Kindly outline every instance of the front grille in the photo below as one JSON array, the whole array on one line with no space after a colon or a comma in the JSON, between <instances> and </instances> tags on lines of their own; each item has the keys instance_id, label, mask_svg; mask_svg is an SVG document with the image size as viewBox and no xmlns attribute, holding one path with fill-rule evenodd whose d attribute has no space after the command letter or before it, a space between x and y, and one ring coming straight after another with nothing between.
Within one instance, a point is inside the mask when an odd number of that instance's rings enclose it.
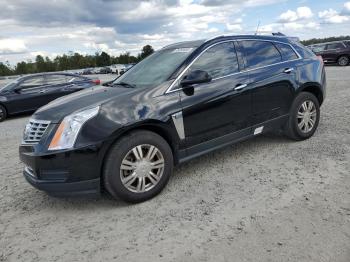
<instances>
[{"instance_id":1,"label":"front grille","mask_svg":"<svg viewBox=\"0 0 350 262\"><path fill-rule=\"evenodd\" d=\"M31 119L30 119L28 124L26 126L24 131L23 142L23 143L28 144L35 144L39 142L47 129L50 123L50 121Z\"/></svg>"}]
</instances>

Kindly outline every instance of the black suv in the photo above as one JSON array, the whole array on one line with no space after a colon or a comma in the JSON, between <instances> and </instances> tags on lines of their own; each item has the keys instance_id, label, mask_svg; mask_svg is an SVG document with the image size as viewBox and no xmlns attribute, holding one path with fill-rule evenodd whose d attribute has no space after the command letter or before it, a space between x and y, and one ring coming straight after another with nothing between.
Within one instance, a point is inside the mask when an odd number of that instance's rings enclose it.
<instances>
[{"instance_id":1,"label":"black suv","mask_svg":"<svg viewBox=\"0 0 350 262\"><path fill-rule=\"evenodd\" d=\"M26 127L20 149L20 158L25 163L24 176L30 184L53 195L61 196L99 193L103 187L114 197L133 202L140 202L155 196L166 185L173 170L173 166L227 145L271 131L283 130L293 140L303 140L313 136L320 118L320 106L325 98L325 73L323 64L312 51L300 44L282 37L258 36L222 36L211 40L184 42L164 47L133 67L107 87L91 88L54 101L38 110L32 117Z\"/></svg>"},{"instance_id":2,"label":"black suv","mask_svg":"<svg viewBox=\"0 0 350 262\"><path fill-rule=\"evenodd\" d=\"M324 43L320 44L317 44L309 46L313 52L317 55L322 56L324 62L327 63L336 63L340 66L345 66L349 65L350 59L350 42L348 41L335 41L333 42Z\"/></svg>"}]
</instances>

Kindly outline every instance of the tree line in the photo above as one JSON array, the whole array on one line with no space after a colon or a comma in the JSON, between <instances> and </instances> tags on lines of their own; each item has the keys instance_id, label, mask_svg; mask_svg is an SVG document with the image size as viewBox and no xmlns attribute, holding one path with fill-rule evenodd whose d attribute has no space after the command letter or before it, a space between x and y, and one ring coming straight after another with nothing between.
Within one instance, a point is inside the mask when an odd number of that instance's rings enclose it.
<instances>
[{"instance_id":1,"label":"tree line","mask_svg":"<svg viewBox=\"0 0 350 262\"><path fill-rule=\"evenodd\" d=\"M335 41L350 40L350 36L338 36L340 37L336 37L320 38L315 38L307 40L305 40L300 42L306 46L314 44L317 44L322 43Z\"/></svg>"},{"instance_id":2,"label":"tree line","mask_svg":"<svg viewBox=\"0 0 350 262\"><path fill-rule=\"evenodd\" d=\"M142 49L140 53L136 56L131 55L129 52L124 53L117 56L111 56L105 52L96 53L93 55L82 55L78 53L68 52L70 53L57 56L53 59L39 55L36 56L35 61L26 61L18 62L15 67L11 67L7 61L6 63L0 62L0 76L5 76L27 74L46 72L62 71L67 70L72 70L93 67L101 67L108 66L114 64L125 64L136 63L140 61L155 51L150 45L145 45Z\"/></svg>"}]
</instances>

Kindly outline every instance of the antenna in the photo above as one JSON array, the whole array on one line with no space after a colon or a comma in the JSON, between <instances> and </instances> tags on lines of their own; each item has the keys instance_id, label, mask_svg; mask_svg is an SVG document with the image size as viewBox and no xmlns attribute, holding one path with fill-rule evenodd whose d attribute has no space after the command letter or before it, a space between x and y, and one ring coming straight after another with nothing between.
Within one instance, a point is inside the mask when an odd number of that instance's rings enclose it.
<instances>
[{"instance_id":1,"label":"antenna","mask_svg":"<svg viewBox=\"0 0 350 262\"><path fill-rule=\"evenodd\" d=\"M256 30L255 35L257 35L259 28L260 24L260 20L259 20L257 25L257 29Z\"/></svg>"}]
</instances>

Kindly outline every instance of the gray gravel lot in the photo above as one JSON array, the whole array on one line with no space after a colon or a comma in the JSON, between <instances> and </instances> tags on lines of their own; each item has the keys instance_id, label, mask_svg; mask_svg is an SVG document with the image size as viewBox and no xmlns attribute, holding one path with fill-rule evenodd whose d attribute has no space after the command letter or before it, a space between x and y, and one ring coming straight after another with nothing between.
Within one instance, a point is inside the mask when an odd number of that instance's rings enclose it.
<instances>
[{"instance_id":1,"label":"gray gravel lot","mask_svg":"<svg viewBox=\"0 0 350 262\"><path fill-rule=\"evenodd\" d=\"M321 109L322 118L318 130L313 138L302 142L293 142L276 135L262 136L201 157L178 167L165 190L155 198L145 203L131 205L112 200L105 196L98 199L59 199L50 197L27 184L22 176L22 166L18 157L18 146L28 116L12 118L0 124L0 261L215 261L333 261L350 262L350 68L327 67L328 83L327 99Z\"/></svg>"}]
</instances>

